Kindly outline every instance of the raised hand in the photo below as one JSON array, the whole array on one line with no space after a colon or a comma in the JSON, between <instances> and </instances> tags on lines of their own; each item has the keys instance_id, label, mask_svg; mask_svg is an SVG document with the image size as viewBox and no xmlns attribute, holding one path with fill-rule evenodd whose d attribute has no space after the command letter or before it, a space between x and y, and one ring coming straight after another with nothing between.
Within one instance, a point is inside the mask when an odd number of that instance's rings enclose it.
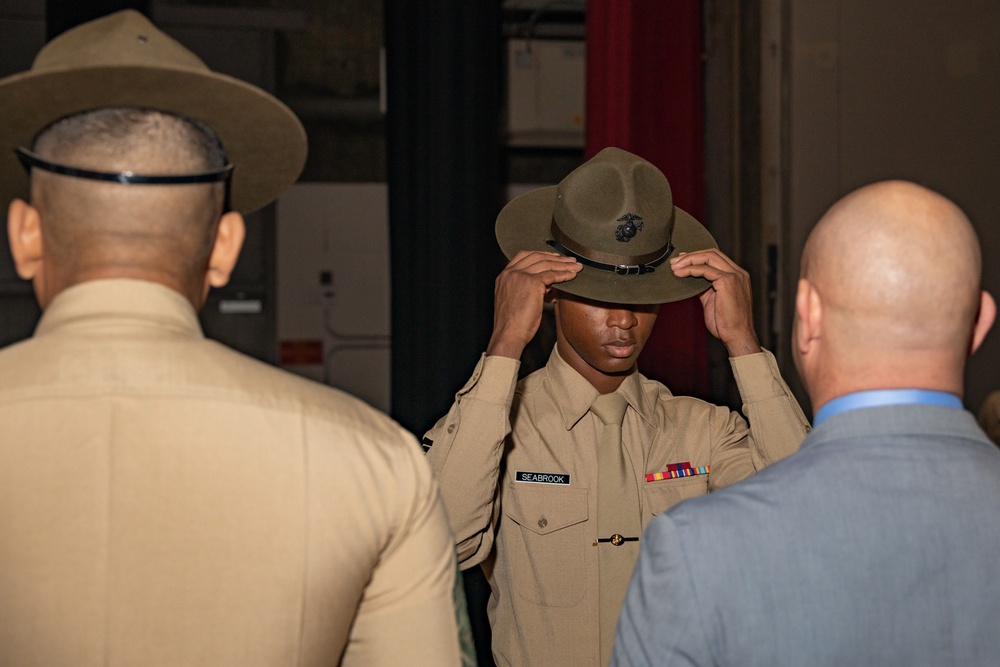
<instances>
[{"instance_id":1,"label":"raised hand","mask_svg":"<svg viewBox=\"0 0 1000 667\"><path fill-rule=\"evenodd\" d=\"M541 323L545 297L554 284L572 280L583 266L574 259L554 253L537 251L519 251L497 277L495 284L495 299L494 328L486 353L518 359L525 347L535 335Z\"/></svg>"},{"instance_id":2,"label":"raised hand","mask_svg":"<svg viewBox=\"0 0 1000 667\"><path fill-rule=\"evenodd\" d=\"M734 357L761 351L753 323L752 294L749 274L718 249L709 249L686 253L681 253L670 260L671 268L678 277L698 276L712 281L712 287L704 292L699 297L703 306L706 326L712 335L720 339L726 346L730 356Z\"/></svg>"}]
</instances>

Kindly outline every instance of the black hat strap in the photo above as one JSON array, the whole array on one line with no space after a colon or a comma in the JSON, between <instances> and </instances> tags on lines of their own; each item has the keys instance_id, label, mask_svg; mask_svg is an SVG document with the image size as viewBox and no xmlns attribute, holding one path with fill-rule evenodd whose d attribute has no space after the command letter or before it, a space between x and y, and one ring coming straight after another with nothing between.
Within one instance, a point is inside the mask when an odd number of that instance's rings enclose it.
<instances>
[{"instance_id":1,"label":"black hat strap","mask_svg":"<svg viewBox=\"0 0 1000 667\"><path fill-rule=\"evenodd\" d=\"M674 248L672 242L668 244L660 256L650 261L639 264L613 264L596 261L586 257L568 248L555 240L550 239L545 242L561 254L573 257L581 263L592 268L614 272L619 275L641 275L654 272L655 268L666 260Z\"/></svg>"},{"instance_id":2,"label":"black hat strap","mask_svg":"<svg viewBox=\"0 0 1000 667\"><path fill-rule=\"evenodd\" d=\"M141 175L130 171L114 172L101 172L67 166L49 161L22 147L17 147L14 152L26 169L37 168L64 176L117 183L125 185L133 184L152 185L175 185L219 182L228 180L231 176L234 167L231 163L219 169L195 174L161 175Z\"/></svg>"}]
</instances>

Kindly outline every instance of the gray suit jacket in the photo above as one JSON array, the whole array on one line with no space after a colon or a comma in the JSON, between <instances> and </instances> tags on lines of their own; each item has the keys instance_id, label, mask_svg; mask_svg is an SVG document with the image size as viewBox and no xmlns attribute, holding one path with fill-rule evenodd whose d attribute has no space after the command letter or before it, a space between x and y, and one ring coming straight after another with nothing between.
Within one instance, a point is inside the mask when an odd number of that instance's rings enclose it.
<instances>
[{"instance_id":1,"label":"gray suit jacket","mask_svg":"<svg viewBox=\"0 0 1000 667\"><path fill-rule=\"evenodd\" d=\"M683 503L653 521L643 537L640 556L621 617L612 665L881 666L1000 665L1000 454L966 411L930 406L895 406L857 410L832 417L815 428L802 444L800 452L731 487Z\"/></svg>"}]
</instances>

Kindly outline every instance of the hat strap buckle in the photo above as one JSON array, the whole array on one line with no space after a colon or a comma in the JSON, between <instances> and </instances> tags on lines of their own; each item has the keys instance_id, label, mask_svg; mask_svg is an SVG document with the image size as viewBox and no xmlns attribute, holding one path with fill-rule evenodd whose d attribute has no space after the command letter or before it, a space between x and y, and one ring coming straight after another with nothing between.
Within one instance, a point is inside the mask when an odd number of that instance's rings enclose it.
<instances>
[{"instance_id":1,"label":"hat strap buckle","mask_svg":"<svg viewBox=\"0 0 1000 667\"><path fill-rule=\"evenodd\" d=\"M597 261L568 248L554 239L550 239L545 242L561 255L566 255L586 266L603 271L610 271L621 276L639 276L649 273L653 273L659 265L664 263L674 250L674 245L672 241L667 241L667 244L660 253L651 260L634 264L615 264Z\"/></svg>"},{"instance_id":2,"label":"hat strap buckle","mask_svg":"<svg viewBox=\"0 0 1000 667\"><path fill-rule=\"evenodd\" d=\"M651 261L634 264L615 264L602 262L591 259L569 248L553 239L548 239L546 243L561 254L572 257L586 266L601 270L613 272L619 275L642 275L654 272L656 267L663 263L674 249L672 242L668 242L660 255Z\"/></svg>"}]
</instances>

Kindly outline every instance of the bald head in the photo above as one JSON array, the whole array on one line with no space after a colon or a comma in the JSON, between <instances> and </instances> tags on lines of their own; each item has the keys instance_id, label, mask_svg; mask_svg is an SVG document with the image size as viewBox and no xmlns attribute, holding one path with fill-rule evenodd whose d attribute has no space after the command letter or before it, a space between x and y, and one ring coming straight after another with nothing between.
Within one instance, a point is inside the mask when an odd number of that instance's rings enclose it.
<instances>
[{"instance_id":1,"label":"bald head","mask_svg":"<svg viewBox=\"0 0 1000 667\"><path fill-rule=\"evenodd\" d=\"M32 174L32 204L39 212L49 267L67 286L95 276L159 277L182 286L185 293L200 288L224 201L224 187L221 183L188 185L121 185L58 175L35 169ZM104 172L132 171L141 174L190 174L221 168L227 160L213 131L191 120L151 110L123 108L98 110L62 119L39 133L32 150L47 160L75 167Z\"/></svg>"},{"instance_id":2,"label":"bald head","mask_svg":"<svg viewBox=\"0 0 1000 667\"><path fill-rule=\"evenodd\" d=\"M932 191L910 182L888 181L865 186L841 199L823 216L810 235L803 254L800 292L806 288L810 302L797 304L797 330L806 325L811 334L820 336L819 347L808 349L797 339L800 369L808 385L818 382L866 384L851 390L892 387L915 383L927 389L937 382L961 386L961 371L971 346L981 304L981 253L976 234L964 213L951 201ZM821 318L805 324L810 308L819 308ZM811 368L808 362L823 362Z\"/></svg>"},{"instance_id":3,"label":"bald head","mask_svg":"<svg viewBox=\"0 0 1000 667\"><path fill-rule=\"evenodd\" d=\"M963 212L949 200L923 187L908 182L892 181L866 186L839 201L822 218L810 236L803 255L803 275L819 289L837 322L845 327L843 334L859 342L868 340L868 345L915 348L955 344L965 346L979 300L981 257L976 234ZM869 339L870 334L878 332L877 338Z\"/></svg>"}]
</instances>

